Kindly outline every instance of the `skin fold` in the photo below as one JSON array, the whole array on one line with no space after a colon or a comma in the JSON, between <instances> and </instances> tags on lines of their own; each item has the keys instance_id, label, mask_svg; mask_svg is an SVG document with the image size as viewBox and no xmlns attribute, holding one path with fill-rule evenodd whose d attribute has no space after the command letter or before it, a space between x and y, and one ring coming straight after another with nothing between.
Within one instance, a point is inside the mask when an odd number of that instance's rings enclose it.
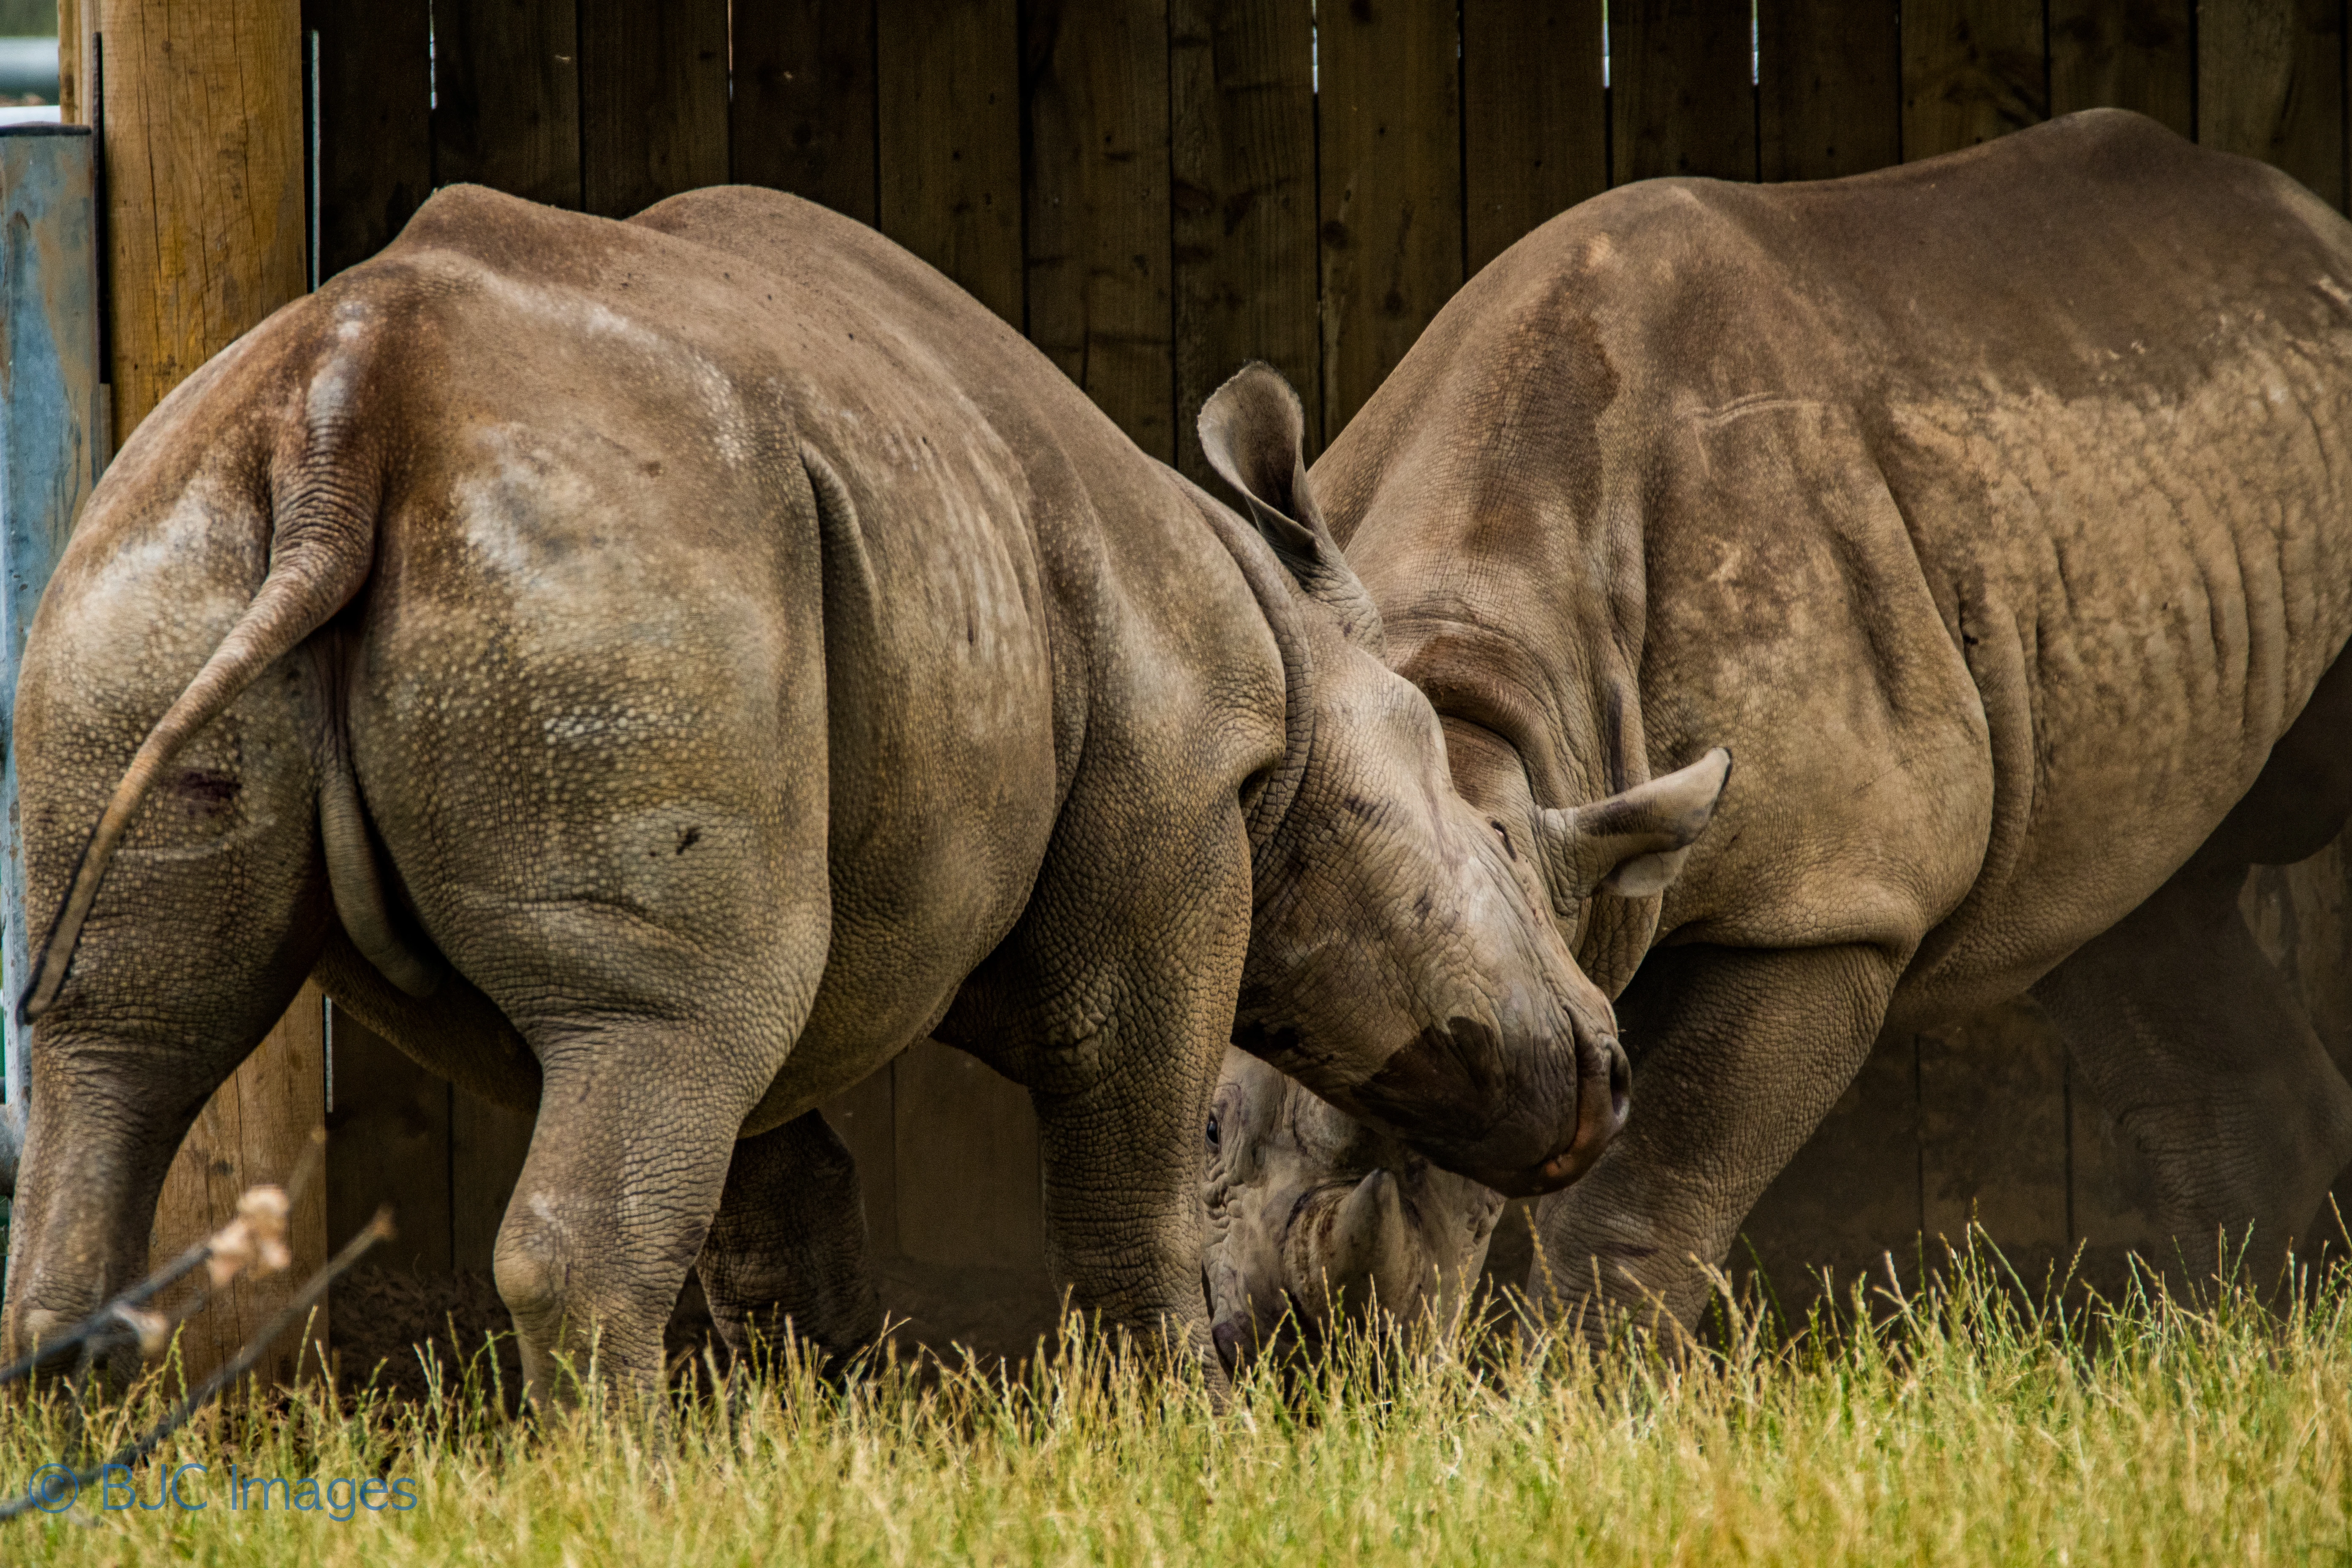
<instances>
[{"instance_id":1,"label":"skin fold","mask_svg":"<svg viewBox=\"0 0 2352 1568\"><path fill-rule=\"evenodd\" d=\"M1528 849L1456 795L1430 701L1381 662L1381 619L1320 521L1300 458L1297 399L1263 367L1238 375L1203 415L1248 520L1139 453L1046 360L941 276L867 229L789 196L741 188L697 192L617 224L459 186L437 194L387 251L274 316L190 377L134 434L93 496L33 626L16 712L33 918L47 933L27 987L32 1107L12 1233L5 1338L18 1348L79 1316L140 1273L163 1172L196 1112L314 972L339 1004L433 1069L538 1118L495 1258L535 1386L589 1349L622 1382L658 1372L660 1327L692 1267L730 1336L783 1317L835 1352L876 1331L855 1172L814 1108L928 1034L979 1054L1030 1089L1040 1122L1050 1264L1078 1310L1208 1350L1199 1233L1201 1128L1231 1037L1423 1157L1513 1191L1549 1191L1590 1167L1622 1121L1625 1067L1608 1003L1573 963ZM1593 876L1639 875L1705 820L1639 809L1581 837Z\"/></svg>"},{"instance_id":2,"label":"skin fold","mask_svg":"<svg viewBox=\"0 0 2352 1568\"><path fill-rule=\"evenodd\" d=\"M1750 1206L1852 1080L1875 1041L2032 991L2065 1031L2073 1061L2151 1175L2158 1213L2190 1275L2211 1274L2218 1230L2252 1231L2258 1276L2306 1226L2352 1151L2352 1093L2236 910L2246 867L2303 859L2337 834L2352 806L2352 677L2340 659L2352 615L2352 226L2273 169L2198 149L2138 116L2100 110L1904 168L1817 185L1647 181L1584 204L1528 236L1464 289L1312 471L1324 508L1388 628L1387 655L1438 707L1461 793L1519 837L1540 838L1546 819L1728 747L1739 763L1710 827L1646 897L1565 887L1570 858L1549 855L1549 890L1585 970L1616 999L1635 1078L1628 1127L1583 1181L1539 1205L1538 1296L1570 1316L1599 1303L1687 1326Z\"/></svg>"}]
</instances>

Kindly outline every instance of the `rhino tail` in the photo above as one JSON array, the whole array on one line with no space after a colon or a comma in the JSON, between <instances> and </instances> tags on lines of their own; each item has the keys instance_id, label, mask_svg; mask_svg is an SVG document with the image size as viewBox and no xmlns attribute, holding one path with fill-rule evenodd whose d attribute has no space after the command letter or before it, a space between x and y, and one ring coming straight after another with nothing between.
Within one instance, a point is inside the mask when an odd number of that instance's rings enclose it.
<instances>
[{"instance_id":1,"label":"rhino tail","mask_svg":"<svg viewBox=\"0 0 2352 1568\"><path fill-rule=\"evenodd\" d=\"M342 710L343 668L340 658L324 659L322 679L331 685L319 765L321 844L332 901L347 934L362 955L398 990L419 1000L434 994L446 975L446 964L428 942L421 946L407 940L394 920L358 784Z\"/></svg>"},{"instance_id":2,"label":"rhino tail","mask_svg":"<svg viewBox=\"0 0 2352 1568\"><path fill-rule=\"evenodd\" d=\"M35 956L18 1009L20 1021L29 1025L53 1005L64 986L78 942L111 860L142 804L188 741L232 705L276 660L296 648L349 603L365 582L373 564L380 483L373 464L351 462L341 441L317 439L329 432L312 428L309 452L277 486L268 571L245 613L146 736L89 836L55 919Z\"/></svg>"}]
</instances>

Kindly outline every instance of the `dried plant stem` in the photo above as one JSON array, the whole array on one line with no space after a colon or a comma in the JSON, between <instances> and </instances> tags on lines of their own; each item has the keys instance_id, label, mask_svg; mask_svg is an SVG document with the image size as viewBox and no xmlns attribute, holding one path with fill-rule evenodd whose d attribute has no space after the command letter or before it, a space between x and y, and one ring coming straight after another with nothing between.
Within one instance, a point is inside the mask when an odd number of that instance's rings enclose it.
<instances>
[{"instance_id":1,"label":"dried plant stem","mask_svg":"<svg viewBox=\"0 0 2352 1568\"><path fill-rule=\"evenodd\" d=\"M380 1206L373 1219L230 1359L150 1429L100 1463L75 1473L76 1487L97 1481L107 1468L136 1464L173 1434L224 1388L251 1369L280 1335L316 1307L332 1283L373 1246L394 1235L391 1207ZM47 1489L37 1488L0 1505L0 1522L39 1507ZM141 1290L142 1301L162 1288L157 1276L119 1297L85 1323L104 1321ZM200 1245L171 1267L184 1276L207 1255L209 1247Z\"/></svg>"}]
</instances>

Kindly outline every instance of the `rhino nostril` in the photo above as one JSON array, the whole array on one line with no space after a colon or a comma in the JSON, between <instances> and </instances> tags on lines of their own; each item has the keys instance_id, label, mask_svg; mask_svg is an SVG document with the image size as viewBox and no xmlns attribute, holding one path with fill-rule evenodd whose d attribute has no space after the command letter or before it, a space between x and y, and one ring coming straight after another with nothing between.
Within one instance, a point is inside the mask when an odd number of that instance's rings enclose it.
<instances>
[{"instance_id":1,"label":"rhino nostril","mask_svg":"<svg viewBox=\"0 0 2352 1568\"><path fill-rule=\"evenodd\" d=\"M1620 1044L1613 1037L1607 1043L1608 1068L1608 1082L1612 1118L1620 1127L1628 1115L1630 1097L1630 1062Z\"/></svg>"}]
</instances>

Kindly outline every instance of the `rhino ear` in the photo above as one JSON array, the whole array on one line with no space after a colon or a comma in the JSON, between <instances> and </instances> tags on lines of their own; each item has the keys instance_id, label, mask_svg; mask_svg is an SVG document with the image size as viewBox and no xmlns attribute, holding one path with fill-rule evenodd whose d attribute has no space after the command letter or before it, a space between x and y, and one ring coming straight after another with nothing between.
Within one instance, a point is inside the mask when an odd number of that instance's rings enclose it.
<instances>
[{"instance_id":1,"label":"rhino ear","mask_svg":"<svg viewBox=\"0 0 2352 1568\"><path fill-rule=\"evenodd\" d=\"M1327 528L1313 495L1303 455L1304 414L1297 395L1276 370L1261 361L1246 364L1206 400L1198 417L1198 430L1207 459L1222 478L1240 494L1256 528L1304 592L1334 611L1350 639L1379 648L1381 632L1377 611Z\"/></svg>"},{"instance_id":2,"label":"rhino ear","mask_svg":"<svg viewBox=\"0 0 2352 1568\"><path fill-rule=\"evenodd\" d=\"M1589 805L1543 813L1545 847L1556 907L1566 916L1599 888L1635 900L1661 893L1678 874L1691 847L1706 828L1731 773L1730 752L1717 747L1690 765Z\"/></svg>"}]
</instances>

